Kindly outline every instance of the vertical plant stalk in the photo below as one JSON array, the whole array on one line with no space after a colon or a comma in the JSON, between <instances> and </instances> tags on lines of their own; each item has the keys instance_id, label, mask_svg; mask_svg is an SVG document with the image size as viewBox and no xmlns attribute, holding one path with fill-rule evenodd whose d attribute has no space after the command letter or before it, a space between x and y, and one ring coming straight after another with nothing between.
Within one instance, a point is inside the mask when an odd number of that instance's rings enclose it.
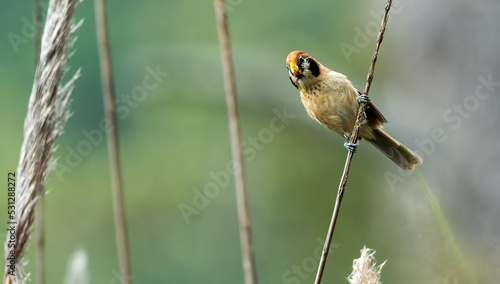
<instances>
[{"instance_id":1,"label":"vertical plant stalk","mask_svg":"<svg viewBox=\"0 0 500 284\"><path fill-rule=\"evenodd\" d=\"M114 218L116 234L118 254L121 274L121 283L132 284L132 278L130 264L130 258L126 219L125 214L123 191L118 140L118 129L115 106L115 97L114 86L111 63L111 58L108 40L107 30L106 13L104 0L95 0L96 25L100 60L101 74L104 102L105 114L106 119L109 123L109 131L107 131L108 148L111 176L111 181L113 197Z\"/></svg>"},{"instance_id":2,"label":"vertical plant stalk","mask_svg":"<svg viewBox=\"0 0 500 284\"><path fill-rule=\"evenodd\" d=\"M453 233L445 215L431 189L427 184L425 180L420 171L416 170L414 177L420 185L420 186L430 208L443 235L443 236L455 255L456 258L460 263L464 272L468 275L470 279L470 283L477 284L478 282L470 264L467 259L463 254Z\"/></svg>"},{"instance_id":3,"label":"vertical plant stalk","mask_svg":"<svg viewBox=\"0 0 500 284\"><path fill-rule=\"evenodd\" d=\"M251 232L251 225L245 184L243 160L240 145L240 138L237 108L236 91L234 72L226 14L224 10L224 0L214 0L215 12L220 44L221 58L225 88L229 125L232 155L234 169L236 194L239 222L239 230L241 246L244 277L246 284L253 284L257 283L257 279Z\"/></svg>"},{"instance_id":4,"label":"vertical plant stalk","mask_svg":"<svg viewBox=\"0 0 500 284\"><path fill-rule=\"evenodd\" d=\"M45 183L48 175L55 164L52 156L55 150L55 141L60 135L69 115L66 108L75 82L79 75L79 70L65 85L60 86L61 80L68 68L66 65L69 51L73 43L70 38L81 22L72 27L72 19L78 0L51 0L49 6L41 44L39 62L36 68L33 85L28 104L28 108L23 131L24 139L21 147L19 163L17 169L15 189L15 214L11 218L11 222L5 245L5 259L9 260L4 272L4 283L26 283L27 279L24 269L25 263L23 259L27 251L27 246L33 232L35 224L35 214L44 194Z\"/></svg>"},{"instance_id":5,"label":"vertical plant stalk","mask_svg":"<svg viewBox=\"0 0 500 284\"><path fill-rule=\"evenodd\" d=\"M45 245L44 210L44 199L42 199L39 204L37 209L36 218L36 260L35 264L36 268L36 280L38 284L45 284ZM34 0L34 11L33 18L35 25L34 45L35 55L34 53L35 71L38 64L40 57L41 40L42 30L42 23L43 19L42 14L41 0Z\"/></svg>"},{"instance_id":6,"label":"vertical plant stalk","mask_svg":"<svg viewBox=\"0 0 500 284\"><path fill-rule=\"evenodd\" d=\"M315 284L320 284L324 270L329 250L337 220L347 181L353 156L353 152L348 151L345 165L339 186L336 199L333 213L319 264L315 281ZM363 94L368 95L372 80L373 80L375 64L377 60L379 49L385 32L388 19L388 15L392 4L392 0L387 0L385 7L385 10L381 25L376 42L375 50L371 59L371 62L368 73L365 88ZM354 144L357 143L359 130L361 125L361 122L365 120L365 111L367 107L367 103L361 103L359 108L355 125L350 138L350 143Z\"/></svg>"}]
</instances>

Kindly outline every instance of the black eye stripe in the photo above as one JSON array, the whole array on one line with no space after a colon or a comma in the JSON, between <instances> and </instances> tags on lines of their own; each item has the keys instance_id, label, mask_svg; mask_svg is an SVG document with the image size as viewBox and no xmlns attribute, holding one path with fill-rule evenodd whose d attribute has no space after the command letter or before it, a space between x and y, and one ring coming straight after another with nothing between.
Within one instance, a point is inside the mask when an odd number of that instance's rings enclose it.
<instances>
[{"instance_id":1,"label":"black eye stripe","mask_svg":"<svg viewBox=\"0 0 500 284\"><path fill-rule=\"evenodd\" d=\"M319 76L319 67L317 63L314 59L308 59L309 65L309 70L311 71L312 75L316 77Z\"/></svg>"}]
</instances>

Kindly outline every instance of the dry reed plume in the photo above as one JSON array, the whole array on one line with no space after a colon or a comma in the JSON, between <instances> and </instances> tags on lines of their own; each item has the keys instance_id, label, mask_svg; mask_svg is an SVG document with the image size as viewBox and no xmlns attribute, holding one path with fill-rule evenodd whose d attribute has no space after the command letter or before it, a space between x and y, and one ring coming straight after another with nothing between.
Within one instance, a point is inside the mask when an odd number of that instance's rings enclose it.
<instances>
[{"instance_id":1,"label":"dry reed plume","mask_svg":"<svg viewBox=\"0 0 500 284\"><path fill-rule=\"evenodd\" d=\"M68 261L68 264L66 274L64 281L64 284L87 284L90 282L90 278L88 270L88 258L87 253L83 250L78 250L73 253Z\"/></svg>"},{"instance_id":2,"label":"dry reed plume","mask_svg":"<svg viewBox=\"0 0 500 284\"><path fill-rule=\"evenodd\" d=\"M386 262L384 262L377 266L376 261L374 256L375 252L374 250L365 247L361 251L361 256L353 261L353 271L348 278L349 284L380 284L381 271Z\"/></svg>"},{"instance_id":3,"label":"dry reed plume","mask_svg":"<svg viewBox=\"0 0 500 284\"><path fill-rule=\"evenodd\" d=\"M24 125L24 140L21 148L19 164L17 170L17 183L15 205L16 212L14 221L17 222L14 235L16 241L13 248L5 247L6 258L13 252L15 259L15 276L9 274L9 267L5 268L4 283L25 283L29 277L29 273L25 275L23 267L25 263L22 259L26 252L27 245L33 231L36 208L44 195L44 186L48 175L55 162L51 157L55 150L54 143L62 132L63 127L69 116L69 113L66 108L75 81L79 75L79 70L64 86L60 86L61 79L68 69L66 64L73 41L70 41L72 35L81 22L72 28L72 19L78 0L50 0L47 17L42 38L39 62L36 68L33 86L29 101L27 114Z\"/></svg>"}]
</instances>

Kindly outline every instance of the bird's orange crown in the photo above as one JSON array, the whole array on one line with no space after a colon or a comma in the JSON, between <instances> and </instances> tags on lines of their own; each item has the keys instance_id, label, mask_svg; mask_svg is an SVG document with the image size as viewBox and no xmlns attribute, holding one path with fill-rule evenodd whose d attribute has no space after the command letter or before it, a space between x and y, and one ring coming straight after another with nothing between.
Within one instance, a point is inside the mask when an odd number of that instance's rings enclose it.
<instances>
[{"instance_id":1,"label":"bird's orange crown","mask_svg":"<svg viewBox=\"0 0 500 284\"><path fill-rule=\"evenodd\" d=\"M286 66L290 67L290 63L293 62L296 64L297 64L299 56L303 58L307 58L311 57L310 55L303 51L298 50L290 52L286 59Z\"/></svg>"}]
</instances>

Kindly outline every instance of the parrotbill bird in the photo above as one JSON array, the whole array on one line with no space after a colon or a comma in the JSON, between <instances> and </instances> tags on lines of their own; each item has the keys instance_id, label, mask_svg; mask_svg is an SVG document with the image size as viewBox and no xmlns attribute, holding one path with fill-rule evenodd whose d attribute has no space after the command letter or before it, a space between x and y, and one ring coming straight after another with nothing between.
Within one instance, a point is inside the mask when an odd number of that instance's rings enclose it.
<instances>
[{"instance_id":1,"label":"parrotbill bird","mask_svg":"<svg viewBox=\"0 0 500 284\"><path fill-rule=\"evenodd\" d=\"M355 124L360 102L367 103L366 120L362 122L359 132L359 138L368 141L400 167L404 169L414 169L414 166L422 163L422 158L381 129L383 125L387 120L366 95L361 94L348 79L345 75L329 69L305 52L301 51L293 51L286 57L286 65L291 82L300 91L300 97L308 115L329 129L345 137L346 141L345 145L348 150L355 151L357 146L347 143Z\"/></svg>"}]
</instances>

